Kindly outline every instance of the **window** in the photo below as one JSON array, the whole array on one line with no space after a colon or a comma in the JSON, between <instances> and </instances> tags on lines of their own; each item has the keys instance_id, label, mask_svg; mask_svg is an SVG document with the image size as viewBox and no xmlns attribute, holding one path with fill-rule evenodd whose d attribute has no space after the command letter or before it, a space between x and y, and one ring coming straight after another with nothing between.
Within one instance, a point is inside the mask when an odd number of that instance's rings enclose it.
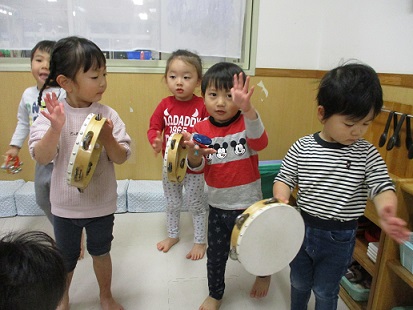
<instances>
[{"instance_id":1,"label":"window","mask_svg":"<svg viewBox=\"0 0 413 310\"><path fill-rule=\"evenodd\" d=\"M256 39L258 0L86 0L0 0L0 71L29 71L30 65L27 60L31 49L40 39L56 40L71 35L83 36L95 42L104 52L107 57L108 72L163 72L166 61L172 51L179 48L185 48L196 52L203 58L205 69L219 61L230 61L238 64L245 70L252 74L255 64L251 55L256 50L251 48Z\"/></svg>"}]
</instances>

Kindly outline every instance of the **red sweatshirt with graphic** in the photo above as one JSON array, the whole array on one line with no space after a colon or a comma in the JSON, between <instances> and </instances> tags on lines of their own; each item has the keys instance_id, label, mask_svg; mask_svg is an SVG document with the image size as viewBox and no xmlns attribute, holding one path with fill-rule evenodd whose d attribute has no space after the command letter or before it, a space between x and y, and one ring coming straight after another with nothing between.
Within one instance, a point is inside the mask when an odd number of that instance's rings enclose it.
<instances>
[{"instance_id":1,"label":"red sweatshirt with graphic","mask_svg":"<svg viewBox=\"0 0 413 310\"><path fill-rule=\"evenodd\" d=\"M239 112L235 117L226 123L216 123L212 117L195 125L194 132L205 135L212 139L212 143L209 147L214 148L217 152L206 157L204 172L205 180L208 187L208 203L213 207L225 210L243 210L262 199L261 182L260 173L258 167L259 161L258 156L258 152L264 149L268 143L268 137L260 117L255 120L250 120L246 118Z\"/></svg>"}]
</instances>

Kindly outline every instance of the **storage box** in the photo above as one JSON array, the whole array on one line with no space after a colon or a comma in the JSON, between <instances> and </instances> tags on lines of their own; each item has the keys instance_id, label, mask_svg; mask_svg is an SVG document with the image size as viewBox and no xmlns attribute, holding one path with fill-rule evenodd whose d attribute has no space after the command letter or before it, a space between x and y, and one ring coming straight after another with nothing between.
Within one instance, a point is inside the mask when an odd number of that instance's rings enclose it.
<instances>
[{"instance_id":1,"label":"storage box","mask_svg":"<svg viewBox=\"0 0 413 310\"><path fill-rule=\"evenodd\" d=\"M353 300L358 301L367 301L369 296L370 289L365 288L360 284L350 282L345 276L343 276L340 282L342 286L352 298Z\"/></svg>"},{"instance_id":2,"label":"storage box","mask_svg":"<svg viewBox=\"0 0 413 310\"><path fill-rule=\"evenodd\" d=\"M271 198L273 197L273 187L274 179L278 173L280 169L282 160L269 160L267 161L260 161L259 164L259 170L261 177L261 187L264 199Z\"/></svg>"},{"instance_id":3,"label":"storage box","mask_svg":"<svg viewBox=\"0 0 413 310\"><path fill-rule=\"evenodd\" d=\"M413 274L413 233L411 233L410 236L409 240L401 244L400 245L400 259L402 266L406 268L407 270Z\"/></svg>"},{"instance_id":4,"label":"storage box","mask_svg":"<svg viewBox=\"0 0 413 310\"><path fill-rule=\"evenodd\" d=\"M141 60L150 60L152 57L151 51L149 50L138 50L134 51L126 52L126 54L128 59Z\"/></svg>"}]
</instances>

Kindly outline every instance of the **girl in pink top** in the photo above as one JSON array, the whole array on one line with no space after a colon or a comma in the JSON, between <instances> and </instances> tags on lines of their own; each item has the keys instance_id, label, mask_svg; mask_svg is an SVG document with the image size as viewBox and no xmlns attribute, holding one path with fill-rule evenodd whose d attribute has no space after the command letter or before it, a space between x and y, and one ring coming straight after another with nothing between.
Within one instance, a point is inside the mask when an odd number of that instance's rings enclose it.
<instances>
[{"instance_id":1,"label":"girl in pink top","mask_svg":"<svg viewBox=\"0 0 413 310\"><path fill-rule=\"evenodd\" d=\"M69 288L79 255L82 229L85 228L87 236L87 250L92 255L94 271L100 288L100 304L103 309L124 309L114 299L111 292L112 266L110 253L117 196L114 163L123 164L130 155L130 138L126 131L125 125L117 113L112 108L98 103L106 89L106 59L99 47L89 40L77 37L69 37L57 41L50 63L50 73L40 93L39 99L45 87L60 85L66 92L66 99L59 103L55 95L47 95L45 99L47 112L43 110L30 129L29 149L33 158L40 164L45 164L54 159L54 168L52 174L50 198L54 217L54 231L57 245L64 257L68 274L66 291L58 309L69 309ZM99 139L103 147L92 178L87 188L82 192L67 183L67 169L73 147L82 124L90 113L98 114L107 119L100 132Z\"/></svg>"}]
</instances>

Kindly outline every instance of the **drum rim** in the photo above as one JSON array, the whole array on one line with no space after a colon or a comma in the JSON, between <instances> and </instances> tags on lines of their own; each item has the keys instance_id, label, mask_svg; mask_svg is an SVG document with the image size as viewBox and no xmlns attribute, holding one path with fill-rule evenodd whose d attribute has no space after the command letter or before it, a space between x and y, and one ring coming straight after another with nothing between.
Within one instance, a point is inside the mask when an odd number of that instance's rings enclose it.
<instances>
[{"instance_id":1,"label":"drum rim","mask_svg":"<svg viewBox=\"0 0 413 310\"><path fill-rule=\"evenodd\" d=\"M67 182L69 185L74 186L81 190L85 189L88 185L92 177L101 152L103 147L96 149L94 147L96 143L91 146L94 148L90 157L93 159L95 157L97 158L92 172L88 178L83 178L82 181L74 181L74 170L76 167L76 162L78 154L82 151L81 148L81 143L84 137L84 134L88 132L88 128L93 120L97 121L96 118L97 114L93 113L89 113L82 124L82 125L77 136L73 147L71 153L69 160L67 172ZM96 128L97 132L93 133L98 137L103 126L106 120L107 119L102 117L98 122L101 122L97 129ZM98 138L94 140L98 143Z\"/></svg>"},{"instance_id":2,"label":"drum rim","mask_svg":"<svg viewBox=\"0 0 413 310\"><path fill-rule=\"evenodd\" d=\"M295 224L300 223L300 225L295 225L295 230L300 233L301 237L294 242L294 247L296 244L302 244L304 238L305 230L305 226L304 221L296 208L290 205L283 203L275 202L266 205L254 211L254 213L248 217L242 225L239 230L235 224L232 233L233 234L239 233L237 234L236 239L231 236L231 251L235 251L235 255L233 254L236 258L247 271L253 274L263 276L268 274L259 274L258 268L254 268L252 265L242 261L246 254L243 254L240 248L242 245L242 238L250 224L265 211L271 208L277 207L282 208L289 208L289 210L296 212L298 216L296 217L297 221ZM265 203L269 199L264 199L252 205L243 212L248 213L247 210L261 204ZM271 273L275 273L284 268L279 268L279 266L274 265L270 267ZM301 245L296 247L293 252L299 253L298 252ZM296 254L290 259L292 260ZM233 240L235 239L235 245ZM247 255L247 261L249 258ZM289 265L287 263L285 266Z\"/></svg>"},{"instance_id":3,"label":"drum rim","mask_svg":"<svg viewBox=\"0 0 413 310\"><path fill-rule=\"evenodd\" d=\"M186 160L187 150L181 146L181 142L184 138L182 133L172 133L169 137L166 145L163 163L163 169L166 174L169 181L181 183L184 179L186 174L187 168L187 164ZM178 147L176 148L174 161L175 167L170 173L168 170L170 150L170 146L173 139L177 139ZM185 160L183 168L180 168L178 163L182 160Z\"/></svg>"}]
</instances>

